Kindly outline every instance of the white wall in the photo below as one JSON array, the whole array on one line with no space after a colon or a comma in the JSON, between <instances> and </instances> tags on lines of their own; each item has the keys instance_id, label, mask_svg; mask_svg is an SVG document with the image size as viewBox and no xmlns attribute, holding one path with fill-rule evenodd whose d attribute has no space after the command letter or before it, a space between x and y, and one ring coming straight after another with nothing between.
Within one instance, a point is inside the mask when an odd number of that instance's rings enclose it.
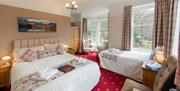
<instances>
[{"instance_id":1,"label":"white wall","mask_svg":"<svg viewBox=\"0 0 180 91\"><path fill-rule=\"evenodd\" d=\"M69 10L65 8L65 3L55 2L57 1L51 0L0 0L0 4L6 5L13 6L26 9L34 10L48 13L60 15L65 16L69 16L70 18L70 12Z\"/></svg>"},{"instance_id":2,"label":"white wall","mask_svg":"<svg viewBox=\"0 0 180 91\"><path fill-rule=\"evenodd\" d=\"M155 0L153 0L129 0L129 2L118 4L111 7L110 7L109 11L110 9L109 14L109 31L108 36L109 48L117 48L121 49L122 37L123 21L123 10L124 6L131 5L135 6L140 5L151 3Z\"/></svg>"}]
</instances>

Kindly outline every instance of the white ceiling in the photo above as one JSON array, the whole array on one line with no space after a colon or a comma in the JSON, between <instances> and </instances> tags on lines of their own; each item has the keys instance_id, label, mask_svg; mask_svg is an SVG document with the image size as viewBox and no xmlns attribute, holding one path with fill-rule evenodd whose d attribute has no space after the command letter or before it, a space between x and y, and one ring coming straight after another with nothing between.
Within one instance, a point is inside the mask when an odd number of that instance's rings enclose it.
<instances>
[{"instance_id":1,"label":"white ceiling","mask_svg":"<svg viewBox=\"0 0 180 91\"><path fill-rule=\"evenodd\" d=\"M119 6L117 5L122 5L127 3L140 2L153 1L151 0L74 0L78 3L79 7L77 11L74 11L71 13L75 14L80 13L84 16L87 17L85 16L90 17L94 17L98 16L107 15L109 11L109 7L113 7L114 5ZM71 0L54 0L61 3L65 3L64 4L68 2L71 2Z\"/></svg>"},{"instance_id":2,"label":"white ceiling","mask_svg":"<svg viewBox=\"0 0 180 91\"><path fill-rule=\"evenodd\" d=\"M62 3L54 1L55 0L0 0L0 4L5 5L17 7L26 9L38 11L43 12L55 14L59 15L68 16L69 18L70 14L70 11L66 9L63 2Z\"/></svg>"},{"instance_id":3,"label":"white ceiling","mask_svg":"<svg viewBox=\"0 0 180 91\"><path fill-rule=\"evenodd\" d=\"M74 11L71 12L74 14L81 13L83 16L88 17L93 17L98 16L107 15L109 11L109 8L107 8L116 3L121 3L119 2L123 1L123 2L127 0L75 0L78 4L79 6L78 10ZM55 1L63 3L71 2L71 0L55 0Z\"/></svg>"},{"instance_id":4,"label":"white ceiling","mask_svg":"<svg viewBox=\"0 0 180 91\"><path fill-rule=\"evenodd\" d=\"M72 14L80 14L80 12L83 17L89 17L87 18L94 17L98 17L107 16L109 9L111 14L111 11L118 11L119 13L119 6L122 7L125 5L130 4L146 2L155 1L153 0L75 0L79 6L78 10L72 12ZM61 15L69 16L69 9L68 11L65 7L65 3L70 2L72 1L70 0L0 0L0 4L11 5L9 6L14 6L22 8L35 10L58 14ZM32 6L33 4L33 8Z\"/></svg>"}]
</instances>

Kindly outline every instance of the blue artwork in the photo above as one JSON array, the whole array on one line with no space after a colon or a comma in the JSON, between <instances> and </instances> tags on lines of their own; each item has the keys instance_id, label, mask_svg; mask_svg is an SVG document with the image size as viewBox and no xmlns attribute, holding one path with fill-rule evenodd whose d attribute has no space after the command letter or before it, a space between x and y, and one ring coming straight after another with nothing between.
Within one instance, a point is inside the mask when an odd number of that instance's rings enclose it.
<instances>
[{"instance_id":1,"label":"blue artwork","mask_svg":"<svg viewBox=\"0 0 180 91\"><path fill-rule=\"evenodd\" d=\"M24 18L20 17L22 18L18 18L19 33L20 32L56 32L56 22L54 21L44 20L36 19Z\"/></svg>"}]
</instances>

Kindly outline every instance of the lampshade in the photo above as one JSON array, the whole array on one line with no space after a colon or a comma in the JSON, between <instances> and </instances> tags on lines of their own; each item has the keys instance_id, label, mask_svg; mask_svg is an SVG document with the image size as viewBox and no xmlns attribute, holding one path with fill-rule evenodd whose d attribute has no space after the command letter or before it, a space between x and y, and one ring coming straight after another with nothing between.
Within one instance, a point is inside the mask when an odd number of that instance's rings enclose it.
<instances>
[{"instance_id":1,"label":"lampshade","mask_svg":"<svg viewBox=\"0 0 180 91\"><path fill-rule=\"evenodd\" d=\"M71 3L66 3L65 5L67 9L76 10L77 10L78 6L76 1L74 0L72 0Z\"/></svg>"},{"instance_id":2,"label":"lampshade","mask_svg":"<svg viewBox=\"0 0 180 91\"><path fill-rule=\"evenodd\" d=\"M65 8L67 8L71 7L70 6L69 2L68 4L67 2L65 6L67 7Z\"/></svg>"},{"instance_id":3,"label":"lampshade","mask_svg":"<svg viewBox=\"0 0 180 91\"><path fill-rule=\"evenodd\" d=\"M76 2L73 0L72 0L71 4L72 2L72 5L76 5Z\"/></svg>"},{"instance_id":4,"label":"lampshade","mask_svg":"<svg viewBox=\"0 0 180 91\"><path fill-rule=\"evenodd\" d=\"M12 58L9 56L5 56L1 59L4 61L10 60Z\"/></svg>"},{"instance_id":5,"label":"lampshade","mask_svg":"<svg viewBox=\"0 0 180 91\"><path fill-rule=\"evenodd\" d=\"M68 45L65 44L64 47L67 48L68 48Z\"/></svg>"},{"instance_id":6,"label":"lampshade","mask_svg":"<svg viewBox=\"0 0 180 91\"><path fill-rule=\"evenodd\" d=\"M73 7L78 8L78 5L76 5Z\"/></svg>"},{"instance_id":7,"label":"lampshade","mask_svg":"<svg viewBox=\"0 0 180 91\"><path fill-rule=\"evenodd\" d=\"M154 60L160 64L162 64L165 60L164 54L163 51L156 51L155 55Z\"/></svg>"},{"instance_id":8,"label":"lampshade","mask_svg":"<svg viewBox=\"0 0 180 91\"><path fill-rule=\"evenodd\" d=\"M2 63L5 64L9 64L9 62L11 58L10 56L4 56L2 59Z\"/></svg>"}]
</instances>

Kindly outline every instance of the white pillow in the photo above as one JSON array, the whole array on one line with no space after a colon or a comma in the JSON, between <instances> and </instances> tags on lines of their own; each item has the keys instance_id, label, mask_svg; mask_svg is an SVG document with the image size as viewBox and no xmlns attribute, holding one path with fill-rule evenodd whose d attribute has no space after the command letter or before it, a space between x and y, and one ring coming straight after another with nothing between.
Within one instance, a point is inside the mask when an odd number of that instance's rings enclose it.
<instances>
[{"instance_id":1,"label":"white pillow","mask_svg":"<svg viewBox=\"0 0 180 91\"><path fill-rule=\"evenodd\" d=\"M65 50L64 46L63 45L63 44L58 43L56 44L46 44L44 45L46 50L55 51L56 51L57 54L62 54L60 55L64 54Z\"/></svg>"}]
</instances>

